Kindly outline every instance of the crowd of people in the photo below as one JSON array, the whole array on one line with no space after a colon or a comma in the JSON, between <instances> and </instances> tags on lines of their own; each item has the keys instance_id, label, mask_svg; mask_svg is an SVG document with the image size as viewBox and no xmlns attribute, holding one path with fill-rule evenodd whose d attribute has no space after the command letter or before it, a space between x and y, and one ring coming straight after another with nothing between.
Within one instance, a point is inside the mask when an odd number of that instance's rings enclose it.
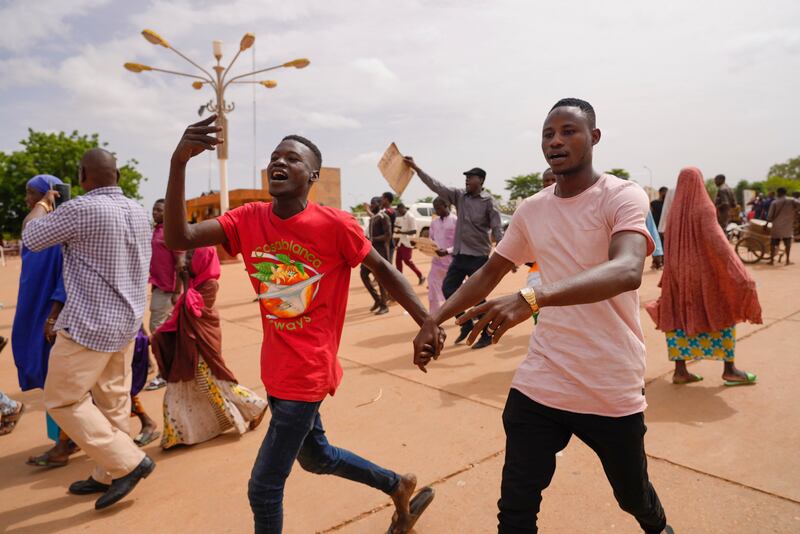
<instances>
[{"instance_id":1,"label":"crowd of people","mask_svg":"<svg viewBox=\"0 0 800 534\"><path fill-rule=\"evenodd\" d=\"M311 473L336 475L381 490L395 503L389 534L408 533L435 497L430 486L417 491L417 478L377 464L328 442L319 406L339 388L343 373L337 354L344 325L351 271L358 266L376 315L387 314L390 297L420 326L413 343L413 364L426 373L445 347L444 322L454 317L460 328L456 340L480 348L499 342L511 327L530 320L532 340L511 384L502 419L507 439L498 507L499 533L535 533L542 495L554 475L557 455L575 435L598 455L619 504L648 533L673 533L648 473L644 442L645 344L640 320L638 292L647 255L654 255L652 268L663 269L660 298L645 308L665 336L670 360L676 362L673 383L683 385L702 380L686 366L697 358L724 361L722 379L725 386L756 385L758 377L734 366L735 326L742 321L761 323L761 310L754 281L731 248L724 232L735 198L719 174L716 202L709 198L699 169L683 168L674 189L662 188L652 203L639 185L593 169L593 151L601 139L594 108L586 101L570 98L558 101L545 116L540 147L550 167L543 173L544 189L520 203L506 232L479 166L464 172L464 187L450 187L428 175L411 156L404 160L435 195L430 235L435 252L427 278L412 260L416 228L404 205L393 208L391 192L371 199L366 235L352 215L307 200L323 163L320 149L306 137L287 135L271 153L267 173L271 203L250 203L210 220L188 224L185 205L185 172L190 159L223 143L213 116L187 127L174 151L165 198L154 203L152 228L142 207L122 194L115 157L101 148L88 151L80 161L79 185L86 194L56 206L58 178L41 174L28 181L19 299L11 338L21 389L43 388L48 435L56 445L28 462L35 466L62 467L80 449L96 463L90 476L69 486L71 494L100 494L94 506L102 510L127 496L157 465L140 447L160 437L162 449L203 442L231 429L240 435L257 427L270 409L269 425L251 471L247 492L256 533L282 532L284 487L295 462ZM266 399L240 384L223 359L221 321L215 305L221 272L216 246L243 258L262 319L261 375ZM162 432L137 401L150 369L159 373L147 388L165 387ZM487 300L500 281L523 264L529 267L526 286L513 294ZM1 434L11 432L24 412L24 405L0 393ZM778 229L797 206L781 190L765 217ZM428 289L428 308L422 304L402 271L406 265ZM142 327L148 284L151 290L149 332ZM135 440L130 437L130 416L138 416L143 427Z\"/></svg>"}]
</instances>

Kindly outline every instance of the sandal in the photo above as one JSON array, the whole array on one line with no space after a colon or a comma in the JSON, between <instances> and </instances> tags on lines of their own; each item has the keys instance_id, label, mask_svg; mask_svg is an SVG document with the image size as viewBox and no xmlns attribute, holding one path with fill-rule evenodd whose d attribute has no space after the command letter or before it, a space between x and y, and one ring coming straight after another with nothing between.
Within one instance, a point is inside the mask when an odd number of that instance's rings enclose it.
<instances>
[{"instance_id":1,"label":"sandal","mask_svg":"<svg viewBox=\"0 0 800 534\"><path fill-rule=\"evenodd\" d=\"M146 432L142 432L133 440L135 444L139 447L143 447L160 437L160 431L156 429Z\"/></svg>"},{"instance_id":2,"label":"sandal","mask_svg":"<svg viewBox=\"0 0 800 534\"><path fill-rule=\"evenodd\" d=\"M757 381L757 375L749 372L745 372L746 377L745 380L738 380L734 381L728 380L724 381L724 386L731 387L739 386L744 385L755 385Z\"/></svg>"},{"instance_id":3,"label":"sandal","mask_svg":"<svg viewBox=\"0 0 800 534\"><path fill-rule=\"evenodd\" d=\"M20 419L24 412L25 408L25 404L21 402L17 402L18 408L16 413L4 415L2 417L2 422L0 425L0 436L10 434L15 428Z\"/></svg>"},{"instance_id":4,"label":"sandal","mask_svg":"<svg viewBox=\"0 0 800 534\"><path fill-rule=\"evenodd\" d=\"M53 460L50 456L48 452L46 452L38 456L33 456L28 458L25 464L37 467L52 468L62 467L68 464L68 460Z\"/></svg>"},{"instance_id":5,"label":"sandal","mask_svg":"<svg viewBox=\"0 0 800 534\"><path fill-rule=\"evenodd\" d=\"M411 520L406 529L402 531L395 531L398 518L396 511L394 514L389 528L386 534L406 534L412 530L417 521L433 500L435 496L435 492L432 487L426 486L419 491L410 501L409 506Z\"/></svg>"},{"instance_id":6,"label":"sandal","mask_svg":"<svg viewBox=\"0 0 800 534\"><path fill-rule=\"evenodd\" d=\"M69 449L66 460L54 460L51 456L52 449L38 456L32 456L27 459L26 464L34 467L53 468L62 467L68 464L70 456L80 451L80 447L69 439Z\"/></svg>"},{"instance_id":7,"label":"sandal","mask_svg":"<svg viewBox=\"0 0 800 534\"><path fill-rule=\"evenodd\" d=\"M697 374L691 373L691 379L684 381L676 381L674 377L673 376L672 382L673 384L678 385L683 385L702 381L704 379L701 375Z\"/></svg>"}]
</instances>

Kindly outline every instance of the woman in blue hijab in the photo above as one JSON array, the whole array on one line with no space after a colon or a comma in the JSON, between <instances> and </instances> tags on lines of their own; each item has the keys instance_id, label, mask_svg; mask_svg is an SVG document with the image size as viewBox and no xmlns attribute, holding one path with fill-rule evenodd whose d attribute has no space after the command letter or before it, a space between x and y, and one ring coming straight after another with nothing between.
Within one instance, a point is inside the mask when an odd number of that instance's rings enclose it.
<instances>
[{"instance_id":1,"label":"woman in blue hijab","mask_svg":"<svg viewBox=\"0 0 800 534\"><path fill-rule=\"evenodd\" d=\"M23 245L21 251L22 262L18 298L11 336L13 355L18 372L19 385L22 391L44 387L51 345L55 340L55 323L66 299L62 276L63 263L61 246L57 245L38 252L31 251ZM69 456L78 449L47 415L47 435L56 442L55 446L40 456L28 458L28 464L45 467L56 467L66 465ZM63 183L59 178L48 175L37 175L28 181L26 187L26 203L31 210L54 185Z\"/></svg>"}]
</instances>

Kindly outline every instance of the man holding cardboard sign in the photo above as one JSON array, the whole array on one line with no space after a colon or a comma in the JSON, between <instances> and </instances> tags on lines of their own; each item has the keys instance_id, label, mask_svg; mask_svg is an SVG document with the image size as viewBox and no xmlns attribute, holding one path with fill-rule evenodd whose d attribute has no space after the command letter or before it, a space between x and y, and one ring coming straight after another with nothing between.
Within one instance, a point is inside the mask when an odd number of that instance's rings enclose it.
<instances>
[{"instance_id":1,"label":"man holding cardboard sign","mask_svg":"<svg viewBox=\"0 0 800 534\"><path fill-rule=\"evenodd\" d=\"M492 247L492 243L489 236L490 231L495 242L499 243L503 236L503 232L499 212L491 195L484 190L483 185L487 174L483 169L476 167L465 172L465 188L454 188L445 186L420 169L411 156L405 156L403 161L415 171L428 188L448 202L456 206L457 213L456 232L453 258L444 280L442 288L445 298L449 298L460 287L464 280L480 269L488 260ZM491 337L485 330L478 341L472 345L473 350L483 348L491 344ZM467 338L474 324L470 321L461 325L461 331L455 343L459 343Z\"/></svg>"}]
</instances>

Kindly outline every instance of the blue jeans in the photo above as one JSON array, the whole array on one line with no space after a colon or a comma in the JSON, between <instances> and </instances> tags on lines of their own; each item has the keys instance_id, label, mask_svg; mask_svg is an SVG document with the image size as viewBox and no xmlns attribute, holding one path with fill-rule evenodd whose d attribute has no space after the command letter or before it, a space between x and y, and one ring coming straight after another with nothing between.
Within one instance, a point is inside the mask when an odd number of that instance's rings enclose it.
<instances>
[{"instance_id":1,"label":"blue jeans","mask_svg":"<svg viewBox=\"0 0 800 534\"><path fill-rule=\"evenodd\" d=\"M278 534L282 532L283 513L282 504L285 484L296 458L302 468L315 474L331 474L368 485L391 495L400 480L399 475L376 465L346 450L334 447L327 441L319 413L320 402L308 402L284 400L269 396L268 400L272 414L269 427L254 464L248 486L248 497L254 516L256 534Z\"/></svg>"}]
</instances>

